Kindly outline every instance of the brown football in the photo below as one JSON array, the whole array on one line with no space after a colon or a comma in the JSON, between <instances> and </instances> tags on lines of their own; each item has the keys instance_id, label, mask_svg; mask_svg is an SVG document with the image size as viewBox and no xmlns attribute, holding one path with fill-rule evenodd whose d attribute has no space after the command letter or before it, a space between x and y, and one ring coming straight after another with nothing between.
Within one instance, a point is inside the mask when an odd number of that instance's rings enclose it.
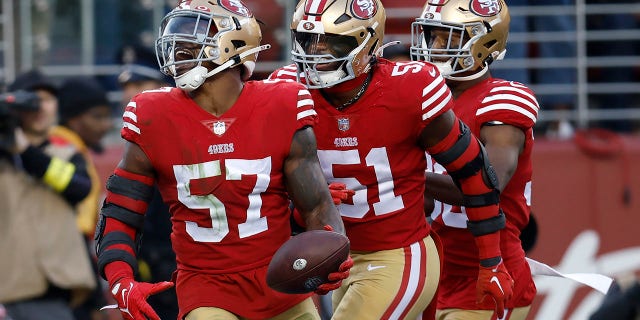
<instances>
[{"instance_id":1,"label":"brown football","mask_svg":"<svg viewBox=\"0 0 640 320\"><path fill-rule=\"evenodd\" d=\"M274 255L268 267L266 279L268 285L273 289L280 292L291 294L298 294L312 292L320 285L327 282L329 273L337 271L341 263L345 261L348 257L350 245L348 238L341 234L332 231L312 230L304 232L292 237L279 248Z\"/></svg>"}]
</instances>

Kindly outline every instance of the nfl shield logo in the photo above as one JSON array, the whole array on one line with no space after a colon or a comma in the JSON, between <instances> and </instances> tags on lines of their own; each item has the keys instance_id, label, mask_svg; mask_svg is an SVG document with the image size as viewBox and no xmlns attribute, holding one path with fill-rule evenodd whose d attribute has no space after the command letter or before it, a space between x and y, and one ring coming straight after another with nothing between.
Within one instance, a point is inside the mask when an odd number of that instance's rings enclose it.
<instances>
[{"instance_id":1,"label":"nfl shield logo","mask_svg":"<svg viewBox=\"0 0 640 320\"><path fill-rule=\"evenodd\" d=\"M342 131L346 131L349 130L350 126L350 123L349 118L339 118L337 119L338 129Z\"/></svg>"},{"instance_id":2,"label":"nfl shield logo","mask_svg":"<svg viewBox=\"0 0 640 320\"><path fill-rule=\"evenodd\" d=\"M213 123L213 130L214 134L219 135L225 134L226 128L225 122L220 121Z\"/></svg>"}]
</instances>

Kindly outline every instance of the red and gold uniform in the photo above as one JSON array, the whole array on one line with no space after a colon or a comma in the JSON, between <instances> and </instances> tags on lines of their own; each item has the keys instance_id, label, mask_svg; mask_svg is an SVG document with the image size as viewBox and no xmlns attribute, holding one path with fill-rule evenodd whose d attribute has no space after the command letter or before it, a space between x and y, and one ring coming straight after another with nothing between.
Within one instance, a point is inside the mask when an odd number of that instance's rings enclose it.
<instances>
[{"instance_id":1,"label":"red and gold uniform","mask_svg":"<svg viewBox=\"0 0 640 320\"><path fill-rule=\"evenodd\" d=\"M482 125L492 122L499 122L519 128L525 133L524 147L518 159L517 167L510 180L500 195L500 205L506 216L506 226L500 233L502 258L515 283L513 297L505 306L509 309L530 306L536 293L536 289L519 239L520 232L528 223L531 201L531 180L532 170L531 155L533 144L533 127L536 122L539 108L533 92L521 83L505 81L500 79L488 78L463 92L455 101L454 110L459 118L468 125L474 135L479 137ZM473 236L467 229L467 217L463 208L437 202L432 216L433 220L432 227L441 237L445 254L438 299L438 309L448 309L452 308L474 310L478 309L475 287L478 271L476 262L478 251L473 241ZM494 310L493 302L488 298L482 309ZM443 173L443 167L436 163L431 170Z\"/></svg>"},{"instance_id":2,"label":"red and gold uniform","mask_svg":"<svg viewBox=\"0 0 640 320\"><path fill-rule=\"evenodd\" d=\"M425 158L424 149L419 146L418 139L424 127L434 118L452 108L452 97L442 78L432 64L419 62L396 62L380 59L373 66L369 87L355 103L341 110L328 103L319 90L310 90L320 120L314 128L318 145L318 154L323 171L328 182L340 182L355 191L352 202L338 205L351 245L351 254L355 264L342 287L333 293L334 307L341 300L338 309L334 311L333 319L367 319L416 318L429 303L434 295L440 270L438 254L430 234L430 227L424 219L423 203ZM296 79L296 67L292 65L273 71L271 78ZM366 301L368 307L360 308L361 301Z\"/></svg>"},{"instance_id":3,"label":"red and gold uniform","mask_svg":"<svg viewBox=\"0 0 640 320\"><path fill-rule=\"evenodd\" d=\"M199 306L218 307L248 318L270 318L307 299L309 295L290 296L273 291L265 283L266 268L273 254L290 237L288 199L283 179L283 163L289 153L293 135L298 129L315 124L316 119L309 93L303 86L293 82L253 81L246 83L238 99L231 109L218 118L203 110L184 91L174 88L165 88L145 92L136 96L128 105L124 114L123 138L140 146L151 161L156 172L156 182L164 200L170 206L172 226L171 238L177 261L176 288L180 309L180 318Z\"/></svg>"}]
</instances>

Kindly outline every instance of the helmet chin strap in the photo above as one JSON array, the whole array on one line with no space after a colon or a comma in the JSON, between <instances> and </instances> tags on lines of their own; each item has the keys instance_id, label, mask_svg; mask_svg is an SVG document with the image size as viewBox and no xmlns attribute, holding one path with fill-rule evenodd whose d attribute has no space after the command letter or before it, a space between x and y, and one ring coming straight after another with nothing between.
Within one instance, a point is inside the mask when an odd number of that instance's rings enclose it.
<instances>
[{"instance_id":1,"label":"helmet chin strap","mask_svg":"<svg viewBox=\"0 0 640 320\"><path fill-rule=\"evenodd\" d=\"M488 67L486 64L479 72L466 76L452 76L453 69L451 65L453 59L451 59L446 62L432 62L438 69L442 76L446 79L457 81L468 81L476 79L484 75L488 71Z\"/></svg>"},{"instance_id":2,"label":"helmet chin strap","mask_svg":"<svg viewBox=\"0 0 640 320\"><path fill-rule=\"evenodd\" d=\"M391 46L400 44L402 42L400 41L392 41L382 45L376 50L375 55L377 56L384 57L383 53L384 49Z\"/></svg>"},{"instance_id":3,"label":"helmet chin strap","mask_svg":"<svg viewBox=\"0 0 640 320\"><path fill-rule=\"evenodd\" d=\"M466 76L454 76L448 75L450 76L444 76L444 78L457 81L468 81L473 80L479 78L484 75L488 71L488 67L485 65L481 70L476 73Z\"/></svg>"},{"instance_id":4,"label":"helmet chin strap","mask_svg":"<svg viewBox=\"0 0 640 320\"><path fill-rule=\"evenodd\" d=\"M324 87L330 84L332 85L347 76L346 72L341 68L334 71L317 71L311 74L307 74L307 78L314 84L319 86Z\"/></svg>"},{"instance_id":5,"label":"helmet chin strap","mask_svg":"<svg viewBox=\"0 0 640 320\"><path fill-rule=\"evenodd\" d=\"M204 83L206 79L222 71L240 63L243 58L250 55L270 48L271 44L266 44L248 50L230 58L228 61L208 72L207 68L201 65L194 68L177 77L174 77L175 81L177 87L185 91L190 92L198 88ZM252 65L247 68L251 69L256 65Z\"/></svg>"}]
</instances>

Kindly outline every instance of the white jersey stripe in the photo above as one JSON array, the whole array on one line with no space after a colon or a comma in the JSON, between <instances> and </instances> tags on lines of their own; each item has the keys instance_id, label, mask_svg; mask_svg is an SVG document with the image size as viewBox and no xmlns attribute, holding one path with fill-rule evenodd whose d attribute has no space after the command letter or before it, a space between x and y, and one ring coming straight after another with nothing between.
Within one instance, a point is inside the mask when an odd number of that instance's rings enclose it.
<instances>
[{"instance_id":1,"label":"white jersey stripe","mask_svg":"<svg viewBox=\"0 0 640 320\"><path fill-rule=\"evenodd\" d=\"M526 116L531 119L535 124L536 120L536 116L534 115L530 112L519 106L518 106L511 104L501 103L499 104L495 104L484 107L477 110L476 115L479 115L490 111L499 110L509 110L517 112L522 114Z\"/></svg>"},{"instance_id":2,"label":"white jersey stripe","mask_svg":"<svg viewBox=\"0 0 640 320\"><path fill-rule=\"evenodd\" d=\"M537 112L539 109L539 105L535 104L528 100L516 95L512 94L498 94L490 96L489 96L485 98L482 102L483 103L498 100L510 100L514 101L519 102L531 108L532 110Z\"/></svg>"},{"instance_id":3,"label":"white jersey stripe","mask_svg":"<svg viewBox=\"0 0 640 320\"><path fill-rule=\"evenodd\" d=\"M123 114L123 118L128 118L134 122L138 123L137 122L137 115L134 113L130 111L125 111Z\"/></svg>"},{"instance_id":4,"label":"white jersey stripe","mask_svg":"<svg viewBox=\"0 0 640 320\"><path fill-rule=\"evenodd\" d=\"M490 92L492 93L504 90L507 91L511 91L516 92L527 97L537 105L537 99L532 95L524 90L515 87L507 86L501 86L493 88Z\"/></svg>"},{"instance_id":5,"label":"white jersey stripe","mask_svg":"<svg viewBox=\"0 0 640 320\"><path fill-rule=\"evenodd\" d=\"M449 103L452 98L451 92L449 90L446 98L438 105L430 110L422 116L422 120L425 120L430 118L434 115L436 114Z\"/></svg>"},{"instance_id":6,"label":"white jersey stripe","mask_svg":"<svg viewBox=\"0 0 640 320\"><path fill-rule=\"evenodd\" d=\"M427 86L423 89L422 95L423 97L426 96L437 87L444 83L444 78L440 76L437 78Z\"/></svg>"},{"instance_id":7,"label":"white jersey stripe","mask_svg":"<svg viewBox=\"0 0 640 320\"><path fill-rule=\"evenodd\" d=\"M127 107L137 108L137 103L133 101L130 101L127 105Z\"/></svg>"},{"instance_id":8,"label":"white jersey stripe","mask_svg":"<svg viewBox=\"0 0 640 320\"><path fill-rule=\"evenodd\" d=\"M312 109L308 110L306 110L304 111L298 112L297 116L297 120L299 120L305 117L314 115L318 114Z\"/></svg>"},{"instance_id":9,"label":"white jersey stripe","mask_svg":"<svg viewBox=\"0 0 640 320\"><path fill-rule=\"evenodd\" d=\"M313 100L311 99L302 99L304 100L299 100L297 103L297 107L299 108L309 106L309 107L313 107Z\"/></svg>"},{"instance_id":10,"label":"white jersey stripe","mask_svg":"<svg viewBox=\"0 0 640 320\"><path fill-rule=\"evenodd\" d=\"M419 277L421 277L421 264L425 254L422 249L419 243L414 243L410 245L411 257L409 275L408 283L400 302L391 315L389 319L400 319L400 317L405 310L411 307L410 303L412 299L417 293L417 286L420 281Z\"/></svg>"},{"instance_id":11,"label":"white jersey stripe","mask_svg":"<svg viewBox=\"0 0 640 320\"><path fill-rule=\"evenodd\" d=\"M305 89L301 89L303 90L299 90L298 95L298 96L305 95L311 95L309 91Z\"/></svg>"},{"instance_id":12,"label":"white jersey stripe","mask_svg":"<svg viewBox=\"0 0 640 320\"><path fill-rule=\"evenodd\" d=\"M432 104L443 96L447 89L447 86L443 85L436 93L422 103L422 108L423 110L428 107L432 105Z\"/></svg>"},{"instance_id":13,"label":"white jersey stripe","mask_svg":"<svg viewBox=\"0 0 640 320\"><path fill-rule=\"evenodd\" d=\"M138 134L140 134L140 129L136 126L135 125L128 122L123 122L123 128L127 128L132 131L133 131Z\"/></svg>"}]
</instances>

